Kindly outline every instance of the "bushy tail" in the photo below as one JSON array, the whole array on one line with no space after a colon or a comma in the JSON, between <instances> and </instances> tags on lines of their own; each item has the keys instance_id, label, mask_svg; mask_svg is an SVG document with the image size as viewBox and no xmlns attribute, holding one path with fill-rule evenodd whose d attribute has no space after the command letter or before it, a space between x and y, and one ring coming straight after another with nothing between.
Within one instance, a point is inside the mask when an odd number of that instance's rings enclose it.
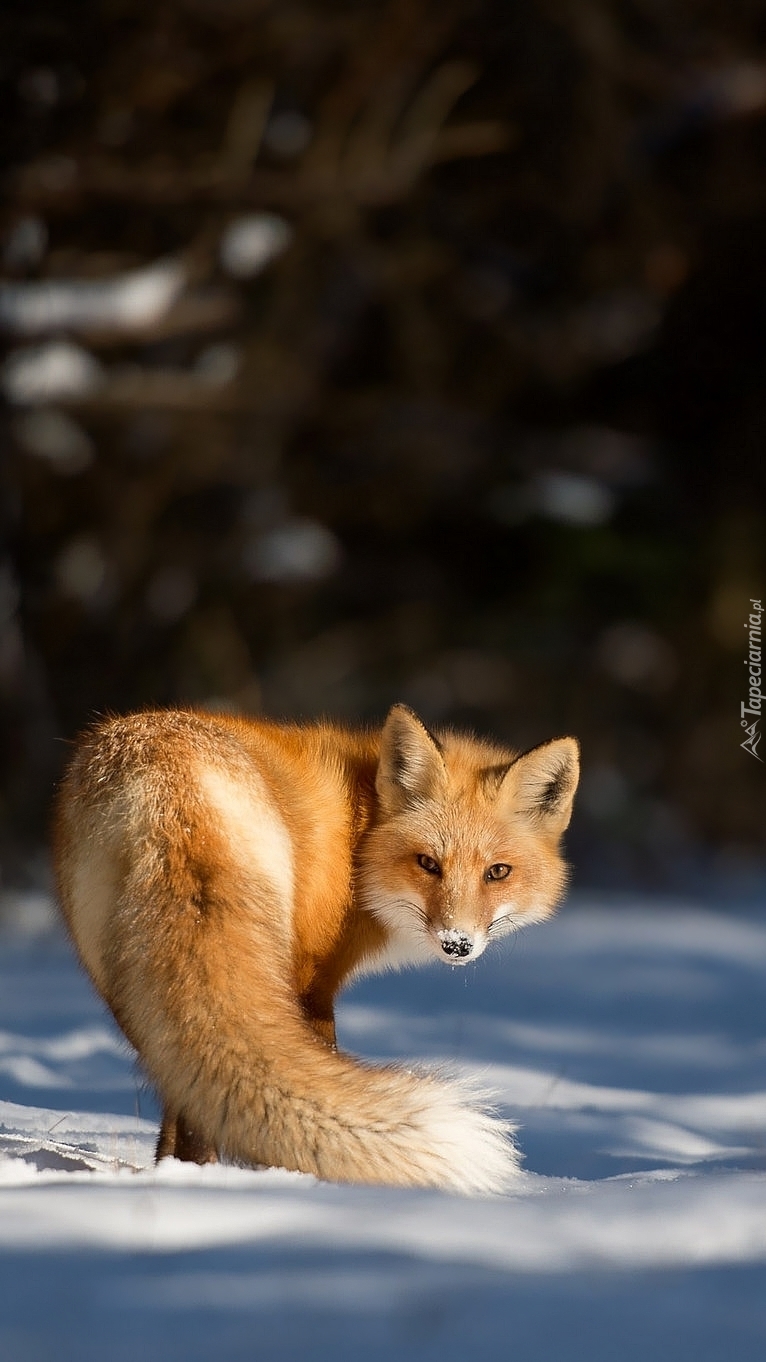
<instances>
[{"instance_id":1,"label":"bushy tail","mask_svg":"<svg viewBox=\"0 0 766 1362\"><path fill-rule=\"evenodd\" d=\"M306 1172L330 1181L405 1186L434 1186L462 1193L496 1193L509 1189L518 1173L518 1157L510 1140L511 1126L496 1117L462 1083L393 1068L372 1068L327 1049L307 1028L298 1047L296 1034L279 1058L265 1064L251 1056L248 1068L231 1071L232 1056L224 1044L192 1078L193 1055L189 1055L189 1079L178 1093L179 1105L193 1126L204 1132L224 1155L238 1162L276 1166Z\"/></svg>"},{"instance_id":2,"label":"bushy tail","mask_svg":"<svg viewBox=\"0 0 766 1362\"><path fill-rule=\"evenodd\" d=\"M327 1051L316 1057L313 1052L267 1079L257 1093L264 1119L253 1145L250 1113L232 1112L221 1128L221 1145L232 1157L265 1162L312 1173L330 1181L408 1186L435 1186L467 1194L500 1192L509 1188L518 1170L518 1159L509 1140L510 1127L489 1112L463 1085L425 1074L417 1075L394 1068L368 1068L353 1059Z\"/></svg>"},{"instance_id":3,"label":"bushy tail","mask_svg":"<svg viewBox=\"0 0 766 1362\"><path fill-rule=\"evenodd\" d=\"M510 1139L512 1126L496 1117L463 1083L392 1067L371 1067L331 1049L311 1030L287 984L289 960L280 961L278 944L271 941L266 952L258 948L252 894L245 913L238 913L229 892L224 921L194 921L176 901L170 914L176 934L183 916L190 918L182 978L157 979L155 963L139 952L124 977L146 974L141 996L155 999L149 1026L143 1012L138 1026L125 1026L165 1102L226 1157L244 1164L278 1166L338 1182L438 1187L464 1193L495 1193L508 1189L518 1172L518 1156Z\"/></svg>"}]
</instances>

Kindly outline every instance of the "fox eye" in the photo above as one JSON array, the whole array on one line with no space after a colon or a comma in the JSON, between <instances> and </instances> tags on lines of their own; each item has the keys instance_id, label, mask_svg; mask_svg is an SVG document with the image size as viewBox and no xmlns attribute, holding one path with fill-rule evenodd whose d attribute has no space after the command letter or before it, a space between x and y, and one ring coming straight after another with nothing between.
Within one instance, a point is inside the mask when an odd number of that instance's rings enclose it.
<instances>
[{"instance_id":1,"label":"fox eye","mask_svg":"<svg viewBox=\"0 0 766 1362\"><path fill-rule=\"evenodd\" d=\"M441 875L441 868L436 860L425 854L419 854L417 857L417 863L423 870L432 875Z\"/></svg>"},{"instance_id":2,"label":"fox eye","mask_svg":"<svg viewBox=\"0 0 766 1362\"><path fill-rule=\"evenodd\" d=\"M503 880L509 876L512 870L512 866L502 863L497 863L490 866L485 873L484 877L487 882Z\"/></svg>"}]
</instances>

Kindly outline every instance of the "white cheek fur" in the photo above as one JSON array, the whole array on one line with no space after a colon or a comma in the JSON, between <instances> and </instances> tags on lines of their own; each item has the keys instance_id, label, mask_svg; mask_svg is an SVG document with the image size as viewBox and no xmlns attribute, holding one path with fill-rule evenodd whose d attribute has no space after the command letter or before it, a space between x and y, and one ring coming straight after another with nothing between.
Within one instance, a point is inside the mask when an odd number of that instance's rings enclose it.
<instances>
[{"instance_id":1,"label":"white cheek fur","mask_svg":"<svg viewBox=\"0 0 766 1362\"><path fill-rule=\"evenodd\" d=\"M389 933L388 941L382 950L363 964L355 973L375 972L423 963L433 959L435 954L430 935L425 925L425 906L414 897L408 900L382 894L366 894L363 903L365 910L376 916Z\"/></svg>"},{"instance_id":2,"label":"white cheek fur","mask_svg":"<svg viewBox=\"0 0 766 1362\"><path fill-rule=\"evenodd\" d=\"M509 932L517 930L524 926L544 921L551 915L552 909L551 905L543 900L535 900L521 906L515 901L509 901L499 905L494 914L490 930L496 929L494 935L499 935L503 932Z\"/></svg>"},{"instance_id":3,"label":"white cheek fur","mask_svg":"<svg viewBox=\"0 0 766 1362\"><path fill-rule=\"evenodd\" d=\"M516 916L517 908L515 901L508 901L500 904L497 908L492 919L492 925L494 925L501 919L507 918L511 921Z\"/></svg>"}]
</instances>

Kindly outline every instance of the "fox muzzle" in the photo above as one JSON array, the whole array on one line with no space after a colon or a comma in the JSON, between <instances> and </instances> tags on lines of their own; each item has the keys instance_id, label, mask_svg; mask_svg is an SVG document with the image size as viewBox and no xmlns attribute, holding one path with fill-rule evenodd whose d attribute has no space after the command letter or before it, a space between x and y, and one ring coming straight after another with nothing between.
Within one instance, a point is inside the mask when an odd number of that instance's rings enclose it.
<instances>
[{"instance_id":1,"label":"fox muzzle","mask_svg":"<svg viewBox=\"0 0 766 1362\"><path fill-rule=\"evenodd\" d=\"M452 929L439 931L437 934L442 950L447 957L453 960L463 960L471 956L474 950L474 941L472 937L461 931Z\"/></svg>"}]
</instances>

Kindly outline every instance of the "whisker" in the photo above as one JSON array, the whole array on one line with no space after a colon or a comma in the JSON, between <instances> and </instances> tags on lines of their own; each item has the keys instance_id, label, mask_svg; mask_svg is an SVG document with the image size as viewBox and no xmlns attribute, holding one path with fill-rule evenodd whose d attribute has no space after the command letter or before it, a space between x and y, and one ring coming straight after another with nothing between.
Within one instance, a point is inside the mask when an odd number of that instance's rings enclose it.
<instances>
[{"instance_id":1,"label":"whisker","mask_svg":"<svg viewBox=\"0 0 766 1362\"><path fill-rule=\"evenodd\" d=\"M405 899L392 900L394 906L406 908L424 927L427 925L427 915L424 909L417 904Z\"/></svg>"},{"instance_id":2,"label":"whisker","mask_svg":"<svg viewBox=\"0 0 766 1362\"><path fill-rule=\"evenodd\" d=\"M366 897L365 905L369 911L386 919L386 914L401 912L406 913L407 921L396 923L396 930L408 930L419 935L428 933L428 917L426 911L418 904L403 897L396 898L385 896L371 895Z\"/></svg>"},{"instance_id":3,"label":"whisker","mask_svg":"<svg viewBox=\"0 0 766 1362\"><path fill-rule=\"evenodd\" d=\"M503 931L513 931L518 929L518 924L510 914L504 914L491 923L488 929L488 935L498 934Z\"/></svg>"}]
</instances>

